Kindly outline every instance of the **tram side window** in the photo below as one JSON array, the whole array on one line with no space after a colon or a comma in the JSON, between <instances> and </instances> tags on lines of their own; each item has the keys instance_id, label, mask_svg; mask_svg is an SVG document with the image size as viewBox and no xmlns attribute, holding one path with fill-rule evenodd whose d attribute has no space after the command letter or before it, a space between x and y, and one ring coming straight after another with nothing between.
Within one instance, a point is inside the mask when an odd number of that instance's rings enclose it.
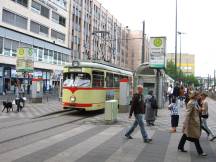
<instances>
[{"instance_id":1,"label":"tram side window","mask_svg":"<svg viewBox=\"0 0 216 162\"><path fill-rule=\"evenodd\" d=\"M119 87L120 86L119 81L120 76L116 74L114 74L114 80L113 78L114 82L114 87Z\"/></svg>"},{"instance_id":2,"label":"tram side window","mask_svg":"<svg viewBox=\"0 0 216 162\"><path fill-rule=\"evenodd\" d=\"M93 79L92 86L95 87L99 87L97 88L101 87L104 87L104 72L97 71L93 71L92 73Z\"/></svg>"},{"instance_id":3,"label":"tram side window","mask_svg":"<svg viewBox=\"0 0 216 162\"><path fill-rule=\"evenodd\" d=\"M113 87L114 87L114 77L112 73L107 73L106 76L106 87L110 87L108 88Z\"/></svg>"}]
</instances>

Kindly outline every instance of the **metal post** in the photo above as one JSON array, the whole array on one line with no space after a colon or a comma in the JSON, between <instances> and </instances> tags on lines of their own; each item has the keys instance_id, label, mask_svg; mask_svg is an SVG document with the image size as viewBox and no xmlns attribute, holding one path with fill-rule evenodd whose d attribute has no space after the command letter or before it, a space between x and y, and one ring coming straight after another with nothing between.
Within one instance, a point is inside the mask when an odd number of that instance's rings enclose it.
<instances>
[{"instance_id":1,"label":"metal post","mask_svg":"<svg viewBox=\"0 0 216 162\"><path fill-rule=\"evenodd\" d=\"M214 70L214 93L215 91L215 82L216 84L215 80L215 76L216 78L215 73L215 68Z\"/></svg>"},{"instance_id":2,"label":"metal post","mask_svg":"<svg viewBox=\"0 0 216 162\"><path fill-rule=\"evenodd\" d=\"M143 21L143 31L142 36L143 34L142 39L142 59L141 57L142 61L141 63L143 63L145 62L145 21Z\"/></svg>"},{"instance_id":3,"label":"metal post","mask_svg":"<svg viewBox=\"0 0 216 162\"><path fill-rule=\"evenodd\" d=\"M177 7L178 7L177 0L176 1L176 13L175 26L175 69L177 72L177 29L178 21L177 18L178 20L177 10L178 12Z\"/></svg>"},{"instance_id":4,"label":"metal post","mask_svg":"<svg viewBox=\"0 0 216 162\"><path fill-rule=\"evenodd\" d=\"M182 59L181 46L181 36L182 32L180 35L180 59L179 66L181 71L181 60L182 62L181 58Z\"/></svg>"}]
</instances>

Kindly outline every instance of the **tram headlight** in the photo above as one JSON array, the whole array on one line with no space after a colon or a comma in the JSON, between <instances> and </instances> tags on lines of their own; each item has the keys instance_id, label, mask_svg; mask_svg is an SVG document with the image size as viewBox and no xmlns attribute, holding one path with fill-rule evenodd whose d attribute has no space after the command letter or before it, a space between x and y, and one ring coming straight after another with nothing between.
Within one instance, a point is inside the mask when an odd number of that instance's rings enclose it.
<instances>
[{"instance_id":1,"label":"tram headlight","mask_svg":"<svg viewBox=\"0 0 216 162\"><path fill-rule=\"evenodd\" d=\"M75 102L76 101L76 97L75 96L71 96L73 97L70 97L71 102Z\"/></svg>"}]
</instances>

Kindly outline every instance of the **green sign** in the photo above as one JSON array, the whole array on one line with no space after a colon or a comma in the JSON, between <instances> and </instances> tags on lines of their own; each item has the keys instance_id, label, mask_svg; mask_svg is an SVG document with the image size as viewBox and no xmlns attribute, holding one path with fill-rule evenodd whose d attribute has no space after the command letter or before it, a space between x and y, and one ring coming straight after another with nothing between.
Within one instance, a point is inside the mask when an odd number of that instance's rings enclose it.
<instances>
[{"instance_id":1,"label":"green sign","mask_svg":"<svg viewBox=\"0 0 216 162\"><path fill-rule=\"evenodd\" d=\"M164 41L160 38L155 38L153 44L154 42L154 46L159 47L161 47L163 42Z\"/></svg>"},{"instance_id":2,"label":"green sign","mask_svg":"<svg viewBox=\"0 0 216 162\"><path fill-rule=\"evenodd\" d=\"M17 51L17 55L16 68L17 72L33 72L34 68L34 61L33 52L32 48L18 48Z\"/></svg>"}]
</instances>

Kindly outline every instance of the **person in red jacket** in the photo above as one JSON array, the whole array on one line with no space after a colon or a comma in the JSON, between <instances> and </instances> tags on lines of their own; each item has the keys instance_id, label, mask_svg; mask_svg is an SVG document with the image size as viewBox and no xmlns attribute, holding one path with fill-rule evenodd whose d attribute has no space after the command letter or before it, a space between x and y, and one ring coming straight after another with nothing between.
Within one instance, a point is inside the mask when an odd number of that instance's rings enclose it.
<instances>
[{"instance_id":1,"label":"person in red jacket","mask_svg":"<svg viewBox=\"0 0 216 162\"><path fill-rule=\"evenodd\" d=\"M138 92L134 94L132 101L131 110L130 108L129 120L134 112L135 120L133 124L130 128L125 135L128 139L134 139L131 136L131 135L137 126L139 125L142 136L145 143L149 143L153 140L149 138L147 133L145 129L144 123L145 105L142 93L143 93L143 87L142 85L138 85L137 90Z\"/></svg>"}]
</instances>

